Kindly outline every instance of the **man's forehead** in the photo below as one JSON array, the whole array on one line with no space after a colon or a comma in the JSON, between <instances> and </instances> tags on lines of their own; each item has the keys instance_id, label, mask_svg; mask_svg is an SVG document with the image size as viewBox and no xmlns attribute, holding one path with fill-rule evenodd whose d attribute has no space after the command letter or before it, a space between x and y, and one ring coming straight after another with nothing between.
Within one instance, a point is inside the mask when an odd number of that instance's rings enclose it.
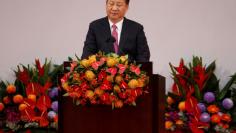
<instances>
[{"instance_id":1,"label":"man's forehead","mask_svg":"<svg viewBox=\"0 0 236 133\"><path fill-rule=\"evenodd\" d=\"M121 3L125 3L125 0L108 0L108 2L114 2Z\"/></svg>"}]
</instances>

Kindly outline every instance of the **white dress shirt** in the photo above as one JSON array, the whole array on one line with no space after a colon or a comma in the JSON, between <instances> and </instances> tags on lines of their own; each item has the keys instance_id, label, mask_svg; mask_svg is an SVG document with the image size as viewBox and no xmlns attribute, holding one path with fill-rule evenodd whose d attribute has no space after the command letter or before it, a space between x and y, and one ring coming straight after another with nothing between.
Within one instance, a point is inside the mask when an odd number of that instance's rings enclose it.
<instances>
[{"instance_id":1,"label":"white dress shirt","mask_svg":"<svg viewBox=\"0 0 236 133\"><path fill-rule=\"evenodd\" d=\"M124 19L123 19L114 25L118 26L117 27L118 39L118 44L119 46L120 39L122 28L123 23ZM109 20L109 21L111 32L111 34L113 29L112 28L113 22Z\"/></svg>"}]
</instances>

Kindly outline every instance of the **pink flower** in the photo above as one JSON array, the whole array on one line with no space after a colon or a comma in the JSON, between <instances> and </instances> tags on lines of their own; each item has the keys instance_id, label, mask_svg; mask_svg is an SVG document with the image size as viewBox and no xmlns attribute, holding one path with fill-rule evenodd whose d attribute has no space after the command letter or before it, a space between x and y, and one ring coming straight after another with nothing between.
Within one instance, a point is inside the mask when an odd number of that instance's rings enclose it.
<instances>
[{"instance_id":1,"label":"pink flower","mask_svg":"<svg viewBox=\"0 0 236 133\"><path fill-rule=\"evenodd\" d=\"M123 74L127 67L123 64L118 64L119 72L121 74Z\"/></svg>"},{"instance_id":2,"label":"pink flower","mask_svg":"<svg viewBox=\"0 0 236 133\"><path fill-rule=\"evenodd\" d=\"M141 74L140 73L140 68L138 66L132 65L130 66L130 70L136 74L137 75Z\"/></svg>"},{"instance_id":3,"label":"pink flower","mask_svg":"<svg viewBox=\"0 0 236 133\"><path fill-rule=\"evenodd\" d=\"M112 73L110 74L114 76L117 72L117 68L112 67L114 68L109 68L108 67L107 72Z\"/></svg>"}]
</instances>

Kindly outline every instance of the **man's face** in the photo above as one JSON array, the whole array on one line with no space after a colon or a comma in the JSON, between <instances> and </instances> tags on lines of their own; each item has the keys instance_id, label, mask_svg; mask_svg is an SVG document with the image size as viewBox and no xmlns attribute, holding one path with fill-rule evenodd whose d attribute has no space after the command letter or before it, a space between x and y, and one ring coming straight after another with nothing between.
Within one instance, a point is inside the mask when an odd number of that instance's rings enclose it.
<instances>
[{"instance_id":1,"label":"man's face","mask_svg":"<svg viewBox=\"0 0 236 133\"><path fill-rule=\"evenodd\" d=\"M107 0L106 6L106 10L108 18L114 23L116 23L121 20L122 20L125 15L126 11L128 10L128 6L125 2L125 0Z\"/></svg>"}]
</instances>

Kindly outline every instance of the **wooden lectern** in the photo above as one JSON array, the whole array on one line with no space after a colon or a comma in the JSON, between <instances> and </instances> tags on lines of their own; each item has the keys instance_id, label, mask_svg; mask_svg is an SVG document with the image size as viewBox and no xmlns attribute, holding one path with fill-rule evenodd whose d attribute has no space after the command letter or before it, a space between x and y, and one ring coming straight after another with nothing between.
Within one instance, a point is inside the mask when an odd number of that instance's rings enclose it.
<instances>
[{"instance_id":1,"label":"wooden lectern","mask_svg":"<svg viewBox=\"0 0 236 133\"><path fill-rule=\"evenodd\" d=\"M120 109L116 109L112 110L112 107L105 105L77 106L73 103L71 98L67 97L60 97L59 104L59 133L165 133L164 121L164 117L165 91L165 78L159 75L152 73L152 62L142 63L142 70L146 71L150 77L149 89L149 93L144 95L137 100L137 107L129 106L125 106ZM71 64L69 62L65 62L63 67L67 67Z\"/></svg>"}]
</instances>

